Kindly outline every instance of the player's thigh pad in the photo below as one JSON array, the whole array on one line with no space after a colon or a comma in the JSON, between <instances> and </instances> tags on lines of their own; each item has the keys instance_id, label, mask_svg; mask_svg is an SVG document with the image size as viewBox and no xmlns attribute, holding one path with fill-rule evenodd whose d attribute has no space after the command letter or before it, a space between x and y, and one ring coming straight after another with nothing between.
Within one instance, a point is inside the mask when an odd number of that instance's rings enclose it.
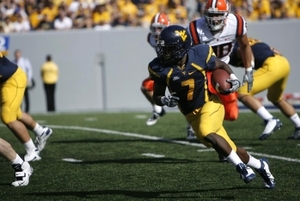
<instances>
[{"instance_id":1,"label":"player's thigh pad","mask_svg":"<svg viewBox=\"0 0 300 201\"><path fill-rule=\"evenodd\" d=\"M18 69L6 82L2 84L1 89L1 117L3 124L7 124L15 120L20 118L22 116L21 105L23 99L24 93L26 87L27 81L26 75L19 67Z\"/></svg>"}]
</instances>

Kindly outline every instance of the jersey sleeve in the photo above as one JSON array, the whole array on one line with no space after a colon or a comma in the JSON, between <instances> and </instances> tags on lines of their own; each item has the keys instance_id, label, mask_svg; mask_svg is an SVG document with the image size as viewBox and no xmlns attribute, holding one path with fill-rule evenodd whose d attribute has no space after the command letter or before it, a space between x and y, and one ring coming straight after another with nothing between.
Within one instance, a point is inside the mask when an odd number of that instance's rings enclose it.
<instances>
[{"instance_id":1,"label":"jersey sleeve","mask_svg":"<svg viewBox=\"0 0 300 201\"><path fill-rule=\"evenodd\" d=\"M198 61L202 69L206 71L211 71L215 69L215 66L216 56L211 46L202 44L201 44L194 46L194 47L196 51L196 57L197 57L196 61ZM202 66L201 64L202 62Z\"/></svg>"},{"instance_id":2,"label":"jersey sleeve","mask_svg":"<svg viewBox=\"0 0 300 201\"><path fill-rule=\"evenodd\" d=\"M213 71L215 69L216 63L216 56L211 46L208 46L209 48L206 61L207 66L207 70L209 71Z\"/></svg>"},{"instance_id":3,"label":"jersey sleeve","mask_svg":"<svg viewBox=\"0 0 300 201\"><path fill-rule=\"evenodd\" d=\"M196 45L201 43L199 35L197 31L197 21L195 20L193 21L191 21L188 26L187 29L188 33L189 33L191 38L192 38L193 45Z\"/></svg>"},{"instance_id":4,"label":"jersey sleeve","mask_svg":"<svg viewBox=\"0 0 300 201\"><path fill-rule=\"evenodd\" d=\"M164 76L162 72L163 72L162 68L158 63L157 58L155 58L155 59L151 61L148 65L148 69L150 78L160 85L166 85L166 84Z\"/></svg>"},{"instance_id":5,"label":"jersey sleeve","mask_svg":"<svg viewBox=\"0 0 300 201\"><path fill-rule=\"evenodd\" d=\"M233 14L235 17L237 22L236 33L236 38L240 37L247 33L247 23L245 19L241 16L238 14Z\"/></svg>"}]
</instances>

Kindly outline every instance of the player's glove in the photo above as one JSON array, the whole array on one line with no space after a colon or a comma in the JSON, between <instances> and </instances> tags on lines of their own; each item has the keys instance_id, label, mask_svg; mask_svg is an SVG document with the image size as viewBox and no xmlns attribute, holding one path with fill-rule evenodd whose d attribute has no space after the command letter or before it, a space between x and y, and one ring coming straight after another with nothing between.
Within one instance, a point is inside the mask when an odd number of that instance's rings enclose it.
<instances>
[{"instance_id":1,"label":"player's glove","mask_svg":"<svg viewBox=\"0 0 300 201\"><path fill-rule=\"evenodd\" d=\"M161 97L161 100L162 104L163 104L169 107L173 107L177 106L177 102L179 99L180 98L174 95L176 93L172 93L172 95L168 95L168 97L165 96Z\"/></svg>"},{"instance_id":2,"label":"player's glove","mask_svg":"<svg viewBox=\"0 0 300 201\"><path fill-rule=\"evenodd\" d=\"M247 81L248 85L248 92L250 92L252 88L253 84L253 67L250 67L246 69L245 74L243 78L243 86Z\"/></svg>"},{"instance_id":3,"label":"player's glove","mask_svg":"<svg viewBox=\"0 0 300 201\"><path fill-rule=\"evenodd\" d=\"M234 74L231 74L230 77L230 79L225 80L230 83L231 83L231 85L232 87L227 91L231 93L236 91L240 88L242 84Z\"/></svg>"}]
</instances>

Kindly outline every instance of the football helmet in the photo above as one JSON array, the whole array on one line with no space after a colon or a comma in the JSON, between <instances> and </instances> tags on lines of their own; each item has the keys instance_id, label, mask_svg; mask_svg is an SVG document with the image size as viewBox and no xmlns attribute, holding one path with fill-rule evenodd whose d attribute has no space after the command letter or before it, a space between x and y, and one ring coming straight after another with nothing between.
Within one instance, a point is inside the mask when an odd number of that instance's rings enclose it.
<instances>
[{"instance_id":1,"label":"football helmet","mask_svg":"<svg viewBox=\"0 0 300 201\"><path fill-rule=\"evenodd\" d=\"M224 27L226 18L228 15L230 11L230 6L227 0L208 0L205 6L204 11L205 18L207 22L208 26L211 31L218 31L222 29Z\"/></svg>"},{"instance_id":2,"label":"football helmet","mask_svg":"<svg viewBox=\"0 0 300 201\"><path fill-rule=\"evenodd\" d=\"M170 25L170 21L168 17L165 13L156 13L158 14L154 15L151 21L150 27L150 31L153 36L157 39L162 29Z\"/></svg>"},{"instance_id":3,"label":"football helmet","mask_svg":"<svg viewBox=\"0 0 300 201\"><path fill-rule=\"evenodd\" d=\"M159 36L157 43L156 52L158 57L163 64L168 65L176 65L185 55L189 49L192 45L191 37L190 36L185 28L181 26L177 25L170 25L162 30Z\"/></svg>"}]
</instances>

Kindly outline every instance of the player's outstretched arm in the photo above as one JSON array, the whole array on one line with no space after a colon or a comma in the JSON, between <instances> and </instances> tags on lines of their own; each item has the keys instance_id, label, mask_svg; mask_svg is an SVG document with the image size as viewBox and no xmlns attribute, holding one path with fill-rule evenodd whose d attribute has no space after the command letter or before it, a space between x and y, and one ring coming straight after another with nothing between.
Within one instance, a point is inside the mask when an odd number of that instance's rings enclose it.
<instances>
[{"instance_id":1,"label":"player's outstretched arm","mask_svg":"<svg viewBox=\"0 0 300 201\"><path fill-rule=\"evenodd\" d=\"M252 88L253 84L253 77L254 63L254 59L253 55L252 50L249 43L247 34L244 34L244 35L238 38L238 41L240 49L241 55L245 68L245 73L243 79L243 84L248 83L248 92L250 92Z\"/></svg>"}]
</instances>

